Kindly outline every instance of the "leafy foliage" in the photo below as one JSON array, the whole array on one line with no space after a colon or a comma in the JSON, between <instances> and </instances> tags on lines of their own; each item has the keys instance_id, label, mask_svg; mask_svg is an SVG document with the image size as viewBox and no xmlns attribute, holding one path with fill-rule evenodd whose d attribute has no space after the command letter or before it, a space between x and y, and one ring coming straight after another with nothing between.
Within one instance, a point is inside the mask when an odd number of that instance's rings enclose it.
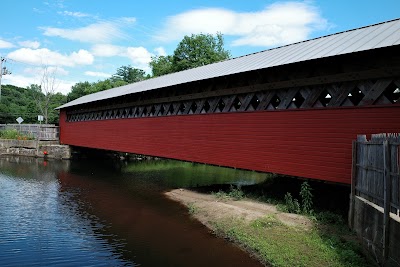
<instances>
[{"instance_id":1,"label":"leafy foliage","mask_svg":"<svg viewBox=\"0 0 400 267\"><path fill-rule=\"evenodd\" d=\"M127 66L122 66L118 68L116 74L112 75L112 80L121 80L127 83L132 83L144 80L150 77L149 75L146 75L145 71L141 69L134 68L129 65Z\"/></svg>"},{"instance_id":2,"label":"leafy foliage","mask_svg":"<svg viewBox=\"0 0 400 267\"><path fill-rule=\"evenodd\" d=\"M43 97L43 93L41 92L40 87L35 87L33 93L31 89L17 87L12 85L3 85L2 88L0 104L0 123L16 123L16 118L21 117L24 119L24 123L37 123L37 116L42 114L35 102L33 95L34 92L39 97ZM67 102L66 96L59 93L55 94L51 95L50 100L48 116L49 120L48 123L58 123L58 111L53 109Z\"/></svg>"},{"instance_id":3,"label":"leafy foliage","mask_svg":"<svg viewBox=\"0 0 400 267\"><path fill-rule=\"evenodd\" d=\"M0 139L10 139L27 140L32 140L35 138L32 136L22 134L15 129L8 129L0 131Z\"/></svg>"},{"instance_id":4,"label":"leafy foliage","mask_svg":"<svg viewBox=\"0 0 400 267\"><path fill-rule=\"evenodd\" d=\"M76 99L81 97L87 94L89 94L92 84L86 81L84 82L79 82L72 86L71 91L67 96L67 101L69 102Z\"/></svg>"},{"instance_id":5,"label":"leafy foliage","mask_svg":"<svg viewBox=\"0 0 400 267\"><path fill-rule=\"evenodd\" d=\"M221 190L215 193L215 192L210 193L217 198L221 200L227 200L231 199L236 200L240 200L244 198L245 196L244 192L242 191L240 186L237 186L236 188L232 185L230 185L230 189L229 192L225 192Z\"/></svg>"},{"instance_id":6,"label":"leafy foliage","mask_svg":"<svg viewBox=\"0 0 400 267\"><path fill-rule=\"evenodd\" d=\"M297 199L293 198L291 194L289 192L287 193L286 193L284 198L285 200L286 207L286 211L290 213L300 213L301 211L300 205Z\"/></svg>"},{"instance_id":7,"label":"leafy foliage","mask_svg":"<svg viewBox=\"0 0 400 267\"><path fill-rule=\"evenodd\" d=\"M125 81L120 79L110 78L112 79L108 79L101 81L90 83L86 81L77 83L73 86L72 85L71 91L67 96L67 100L68 102L74 100L83 96L86 95L98 92L117 87L122 86L127 84L129 83Z\"/></svg>"},{"instance_id":8,"label":"leafy foliage","mask_svg":"<svg viewBox=\"0 0 400 267\"><path fill-rule=\"evenodd\" d=\"M218 33L215 38L212 34L200 34L196 35L192 34L191 36L185 36L178 46L175 50L173 56L173 63L175 71L179 71L197 67L202 66L227 59L230 57L230 53L223 48L224 43L223 39L222 34Z\"/></svg>"},{"instance_id":9,"label":"leafy foliage","mask_svg":"<svg viewBox=\"0 0 400 267\"><path fill-rule=\"evenodd\" d=\"M173 55L153 57L151 62L149 64L152 70L153 76L160 76L166 74L180 71L206 65L228 59L230 58L230 52L224 49L224 43L222 34L219 33L215 36L208 34L193 34L190 36L185 36L174 51Z\"/></svg>"},{"instance_id":10,"label":"leafy foliage","mask_svg":"<svg viewBox=\"0 0 400 267\"><path fill-rule=\"evenodd\" d=\"M313 196L311 192L313 190L312 189L306 180L301 185L300 193L301 201L301 205L300 203L297 199L292 197L291 193L287 192L284 197L284 205L280 204L279 206L278 204L278 209L284 212L286 212L300 214L312 215L314 213L313 208L313 199L312 201Z\"/></svg>"},{"instance_id":11,"label":"leafy foliage","mask_svg":"<svg viewBox=\"0 0 400 267\"><path fill-rule=\"evenodd\" d=\"M191 202L193 203L189 203L188 206L188 211L190 215L193 215L198 212L199 208L194 204L196 203Z\"/></svg>"},{"instance_id":12,"label":"leafy foliage","mask_svg":"<svg viewBox=\"0 0 400 267\"><path fill-rule=\"evenodd\" d=\"M306 181L301 184L301 186L300 195L302 199L302 210L304 214L312 214L312 208L313 204L312 197L313 199L313 194L311 193L312 189L308 183L307 181Z\"/></svg>"},{"instance_id":13,"label":"leafy foliage","mask_svg":"<svg viewBox=\"0 0 400 267\"><path fill-rule=\"evenodd\" d=\"M19 134L17 130L15 129L8 129L0 131L0 138L3 139L17 139L18 134Z\"/></svg>"},{"instance_id":14,"label":"leafy foliage","mask_svg":"<svg viewBox=\"0 0 400 267\"><path fill-rule=\"evenodd\" d=\"M152 59L150 63L149 64L152 70L153 76L155 77L167 74L174 72L173 63L173 57L171 56L155 56L157 57L152 57Z\"/></svg>"}]
</instances>

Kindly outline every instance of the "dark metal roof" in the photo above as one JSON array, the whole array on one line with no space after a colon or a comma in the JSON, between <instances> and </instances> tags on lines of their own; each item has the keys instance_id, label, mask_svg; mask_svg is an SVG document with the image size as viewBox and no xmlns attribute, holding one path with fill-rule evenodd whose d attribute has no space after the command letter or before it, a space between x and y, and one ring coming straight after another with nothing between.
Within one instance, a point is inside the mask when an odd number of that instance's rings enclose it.
<instances>
[{"instance_id":1,"label":"dark metal roof","mask_svg":"<svg viewBox=\"0 0 400 267\"><path fill-rule=\"evenodd\" d=\"M255 70L269 68L298 62L340 55L396 45L400 45L400 19L396 19L389 21L338 33L317 38L284 46L212 64L191 69L158 77L99 92L87 95L67 103L57 108L58 109L121 96L181 84Z\"/></svg>"}]
</instances>

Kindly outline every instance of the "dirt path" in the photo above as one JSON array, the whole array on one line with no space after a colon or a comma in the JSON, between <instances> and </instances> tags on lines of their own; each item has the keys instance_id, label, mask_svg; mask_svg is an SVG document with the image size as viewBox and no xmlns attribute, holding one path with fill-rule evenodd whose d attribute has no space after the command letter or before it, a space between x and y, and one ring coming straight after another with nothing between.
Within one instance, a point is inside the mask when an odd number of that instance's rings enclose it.
<instances>
[{"instance_id":1,"label":"dirt path","mask_svg":"<svg viewBox=\"0 0 400 267\"><path fill-rule=\"evenodd\" d=\"M177 189L164 193L171 199L177 201L185 205L194 211L192 215L202 223L212 229L211 224L225 218L243 218L244 220L251 221L264 216L272 214L283 223L290 226L309 228L312 226L312 222L307 218L303 216L295 214L285 213L278 211L274 205L247 200L238 200L238 201L227 199L221 200L212 195L203 194L184 189Z\"/></svg>"}]
</instances>

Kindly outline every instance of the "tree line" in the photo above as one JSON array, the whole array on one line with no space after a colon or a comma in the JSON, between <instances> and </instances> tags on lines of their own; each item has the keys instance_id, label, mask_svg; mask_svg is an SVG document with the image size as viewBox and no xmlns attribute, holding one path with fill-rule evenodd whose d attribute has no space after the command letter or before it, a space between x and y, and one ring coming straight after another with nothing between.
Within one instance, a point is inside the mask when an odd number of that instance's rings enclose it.
<instances>
[{"instance_id":1,"label":"tree line","mask_svg":"<svg viewBox=\"0 0 400 267\"><path fill-rule=\"evenodd\" d=\"M23 118L25 123L36 123L39 114L44 116L45 122L50 123L58 123L58 112L55 108L65 103L83 96L89 94L137 82L155 77L172 73L209 64L225 60L230 58L230 52L224 49L224 42L222 34L218 33L215 36L210 34L193 34L190 36L185 36L171 55L152 57L151 61L149 65L153 75L148 74L142 69L135 68L129 65L119 67L111 77L107 79L94 82L79 82L72 86L71 90L66 96L60 93L55 93L55 73L51 73L45 66L43 77L40 85L33 84L26 88L22 88L11 85L6 85L2 87L2 94L0 102L0 123L15 123L15 119L20 116Z\"/></svg>"}]
</instances>

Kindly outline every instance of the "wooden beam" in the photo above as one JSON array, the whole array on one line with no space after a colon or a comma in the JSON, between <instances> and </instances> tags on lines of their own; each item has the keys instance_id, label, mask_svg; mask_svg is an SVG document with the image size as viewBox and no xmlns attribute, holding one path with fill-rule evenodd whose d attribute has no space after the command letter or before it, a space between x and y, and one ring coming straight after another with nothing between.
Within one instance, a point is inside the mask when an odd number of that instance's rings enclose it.
<instances>
[{"instance_id":1,"label":"wooden beam","mask_svg":"<svg viewBox=\"0 0 400 267\"><path fill-rule=\"evenodd\" d=\"M383 146L384 174L384 216L383 239L383 259L384 265L388 258L389 253L390 233L390 220L391 198L391 190L392 192L391 183L391 178L390 171L391 167L390 156L390 147L387 139L383 142Z\"/></svg>"}]
</instances>

